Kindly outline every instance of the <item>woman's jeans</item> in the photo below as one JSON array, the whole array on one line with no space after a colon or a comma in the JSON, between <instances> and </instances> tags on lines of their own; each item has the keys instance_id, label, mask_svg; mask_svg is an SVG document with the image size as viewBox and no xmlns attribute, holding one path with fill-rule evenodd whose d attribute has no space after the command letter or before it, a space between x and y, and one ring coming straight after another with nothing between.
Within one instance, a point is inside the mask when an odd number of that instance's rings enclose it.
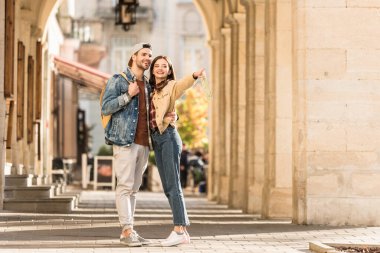
<instances>
[{"instance_id":1,"label":"woman's jeans","mask_svg":"<svg viewBox=\"0 0 380 253\"><path fill-rule=\"evenodd\" d=\"M156 162L162 183L165 195L167 196L173 215L173 222L175 226L186 226L190 225L185 205L184 198L180 182L180 157L182 146L182 141L176 129L170 126L163 132L162 136L158 131L153 132L152 135L153 144Z\"/></svg>"}]
</instances>

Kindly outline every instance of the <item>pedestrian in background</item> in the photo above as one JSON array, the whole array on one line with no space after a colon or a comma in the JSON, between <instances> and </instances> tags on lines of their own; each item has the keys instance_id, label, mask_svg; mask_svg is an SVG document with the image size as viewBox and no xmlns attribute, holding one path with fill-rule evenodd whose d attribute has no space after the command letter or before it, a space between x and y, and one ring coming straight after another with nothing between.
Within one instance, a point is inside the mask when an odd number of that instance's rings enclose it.
<instances>
[{"instance_id":1,"label":"pedestrian in background","mask_svg":"<svg viewBox=\"0 0 380 253\"><path fill-rule=\"evenodd\" d=\"M188 174L189 167L188 163L188 159L190 152L188 151L185 143L183 143L182 146L182 150L180 158L180 174L181 186L184 190L187 186Z\"/></svg>"},{"instance_id":2,"label":"pedestrian in background","mask_svg":"<svg viewBox=\"0 0 380 253\"><path fill-rule=\"evenodd\" d=\"M194 155L189 156L188 160L189 170L191 171L192 181L192 192L194 193L200 183L205 180L204 163L203 158L202 160L203 155L201 151L198 150L194 152Z\"/></svg>"}]
</instances>

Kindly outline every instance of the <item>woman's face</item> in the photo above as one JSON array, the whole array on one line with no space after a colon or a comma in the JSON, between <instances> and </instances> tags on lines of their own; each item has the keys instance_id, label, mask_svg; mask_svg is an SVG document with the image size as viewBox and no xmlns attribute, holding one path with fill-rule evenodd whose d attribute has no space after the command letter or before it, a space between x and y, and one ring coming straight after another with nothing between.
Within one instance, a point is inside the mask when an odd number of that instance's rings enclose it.
<instances>
[{"instance_id":1,"label":"woman's face","mask_svg":"<svg viewBox=\"0 0 380 253\"><path fill-rule=\"evenodd\" d=\"M167 61L165 59L161 58L162 59L158 59L154 64L153 69L153 74L157 80L158 79L165 80L170 73L169 65Z\"/></svg>"}]
</instances>

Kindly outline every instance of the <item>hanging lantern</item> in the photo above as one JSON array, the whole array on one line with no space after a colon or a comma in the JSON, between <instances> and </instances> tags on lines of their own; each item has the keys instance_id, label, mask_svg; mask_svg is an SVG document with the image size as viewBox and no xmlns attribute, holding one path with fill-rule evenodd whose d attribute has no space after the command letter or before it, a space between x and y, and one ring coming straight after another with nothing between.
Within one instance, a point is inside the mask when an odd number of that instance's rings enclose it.
<instances>
[{"instance_id":1,"label":"hanging lantern","mask_svg":"<svg viewBox=\"0 0 380 253\"><path fill-rule=\"evenodd\" d=\"M139 1L137 0L119 0L119 2L116 6L115 11L115 25L122 25L123 29L127 32L130 28L130 26L136 24L136 12L137 8L139 5Z\"/></svg>"}]
</instances>

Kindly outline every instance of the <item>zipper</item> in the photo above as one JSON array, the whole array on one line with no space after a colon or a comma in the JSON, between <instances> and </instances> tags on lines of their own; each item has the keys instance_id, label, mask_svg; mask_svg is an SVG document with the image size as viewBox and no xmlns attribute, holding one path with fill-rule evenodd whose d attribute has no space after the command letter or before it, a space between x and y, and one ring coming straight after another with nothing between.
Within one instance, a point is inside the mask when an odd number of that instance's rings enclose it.
<instances>
[{"instance_id":1,"label":"zipper","mask_svg":"<svg viewBox=\"0 0 380 253\"><path fill-rule=\"evenodd\" d=\"M151 137L149 123L150 112L149 111L149 98L147 85L146 85L147 83L144 77L145 98L147 114L147 124L148 132L149 148L151 150L153 150L153 147Z\"/></svg>"}]
</instances>

